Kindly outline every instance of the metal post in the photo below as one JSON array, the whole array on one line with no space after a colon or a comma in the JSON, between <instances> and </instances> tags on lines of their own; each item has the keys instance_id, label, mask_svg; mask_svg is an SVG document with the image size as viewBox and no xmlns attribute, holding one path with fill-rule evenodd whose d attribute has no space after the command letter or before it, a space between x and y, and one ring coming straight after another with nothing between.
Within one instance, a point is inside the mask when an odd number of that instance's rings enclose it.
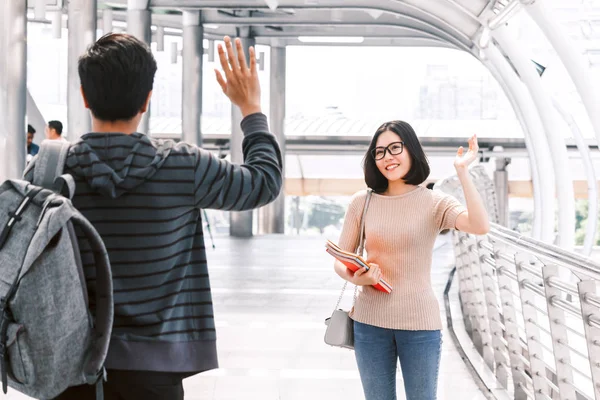
<instances>
[{"instance_id":1,"label":"metal post","mask_svg":"<svg viewBox=\"0 0 600 400\"><path fill-rule=\"evenodd\" d=\"M500 311L502 306L498 304L499 294L498 285L496 278L498 265L496 256L493 252L493 248L491 242L487 236L479 236L477 239L481 266L482 280L483 285L489 325L494 357L494 366L493 370L499 382L504 388L508 388L508 377L510 373L510 366L509 355L507 344L504 338L503 327Z\"/></svg>"},{"instance_id":2,"label":"metal post","mask_svg":"<svg viewBox=\"0 0 600 400\"><path fill-rule=\"evenodd\" d=\"M535 294L528 285L534 284L534 276L529 272L520 266L523 264L532 265L540 261L535 257L527 253L516 253L515 258L516 269L519 285L519 290L526 335L530 367L530 371L536 400L540 400L550 398L550 389L546 377L546 366L543 357L543 349L540 339L540 332L536 307Z\"/></svg>"},{"instance_id":3,"label":"metal post","mask_svg":"<svg viewBox=\"0 0 600 400\"><path fill-rule=\"evenodd\" d=\"M502 26L491 33L509 57L529 91L537 108L538 114L542 121L549 146L551 158L554 166L555 181L558 197L558 245L566 249L572 249L574 245L575 225L575 211L573 181L571 172L568 167L568 158L567 151L551 101L543 86L539 76L533 64L525 54L521 43L518 43L506 26Z\"/></svg>"},{"instance_id":4,"label":"metal post","mask_svg":"<svg viewBox=\"0 0 600 400\"><path fill-rule=\"evenodd\" d=\"M182 137L185 142L202 147L201 119L202 107L202 97L203 41L203 27L201 23L201 15L199 11L183 11L183 18L182 81Z\"/></svg>"},{"instance_id":5,"label":"metal post","mask_svg":"<svg viewBox=\"0 0 600 400\"><path fill-rule=\"evenodd\" d=\"M553 299L561 299L563 292L559 289L555 287L549 282L552 277L559 278L559 276L570 276L571 279L576 278L568 269L563 269L563 273L559 273L559 267L555 265L547 265L542 268L548 314L552 336L553 355L555 360L556 368L556 379L560 397L561 400L569 400L577 398L574 384L573 374L573 370L571 366L571 351L569 346L567 329L566 327L567 323L564 310L558 307L553 304Z\"/></svg>"},{"instance_id":6,"label":"metal post","mask_svg":"<svg viewBox=\"0 0 600 400\"><path fill-rule=\"evenodd\" d=\"M477 239L475 235L465 235L463 238L463 245L466 251L466 257L468 261L468 268L470 269L471 287L473 291L472 296L472 304L475 314L473 324L473 341L477 349L490 369L494 370L494 354L490 329L490 325L487 313L485 289L482 277L482 273L481 262L479 257Z\"/></svg>"},{"instance_id":7,"label":"metal post","mask_svg":"<svg viewBox=\"0 0 600 400\"><path fill-rule=\"evenodd\" d=\"M230 143L230 147L231 161L235 163L243 163L243 154L242 149L243 133L240 125L242 118L241 110L236 106L232 104L231 115L231 119L232 129ZM245 211L241 212L230 212L230 235L236 237L251 237L253 234L253 211ZM248 48L255 45L255 39L247 37L241 37L242 45L248 60Z\"/></svg>"},{"instance_id":8,"label":"metal post","mask_svg":"<svg viewBox=\"0 0 600 400\"><path fill-rule=\"evenodd\" d=\"M158 52L162 52L164 51L165 43L165 28L162 26L157 26L155 40L157 44L157 50Z\"/></svg>"},{"instance_id":9,"label":"metal post","mask_svg":"<svg viewBox=\"0 0 600 400\"><path fill-rule=\"evenodd\" d=\"M599 300L600 290L600 283L596 280L586 280L578 283L578 289L586 341L587 341L588 359L590 364L591 376L593 382L596 399L599 399L600 385L600 306Z\"/></svg>"},{"instance_id":10,"label":"metal post","mask_svg":"<svg viewBox=\"0 0 600 400\"><path fill-rule=\"evenodd\" d=\"M68 121L67 136L70 141L74 141L91 130L91 120L89 111L85 108L80 89L81 85L78 72L78 59L86 50L88 46L95 42L96 38L97 16L97 0L70 0L68 6L68 39L69 43L68 54L68 74L67 111Z\"/></svg>"},{"instance_id":11,"label":"metal post","mask_svg":"<svg viewBox=\"0 0 600 400\"><path fill-rule=\"evenodd\" d=\"M127 32L131 34L150 46L151 42L151 12L149 9L149 0L128 0L127 19ZM150 134L150 105L142 117L138 129L140 133Z\"/></svg>"},{"instance_id":12,"label":"metal post","mask_svg":"<svg viewBox=\"0 0 600 400\"><path fill-rule=\"evenodd\" d=\"M285 165L285 130L286 86L286 48L272 46L270 56L270 122L271 130L278 139L282 153L282 159ZM285 233L285 182L280 194L274 202L262 208L259 214L262 228L261 233L271 234L272 233L281 234Z\"/></svg>"},{"instance_id":13,"label":"metal post","mask_svg":"<svg viewBox=\"0 0 600 400\"><path fill-rule=\"evenodd\" d=\"M462 244L463 238L467 235L458 231L453 231L453 244L455 255L457 272L459 287L459 298L461 305L461 310L466 331L473 341L473 326L472 321L474 318L474 313L471 304L472 304L471 297L472 291L470 287L470 268L468 268L468 259L466 256L466 248Z\"/></svg>"},{"instance_id":14,"label":"metal post","mask_svg":"<svg viewBox=\"0 0 600 400\"><path fill-rule=\"evenodd\" d=\"M512 293L518 293L518 287L516 269L514 262L507 261L512 258L508 246L499 242L494 242L494 250L496 265L496 275L498 280L499 294L502 305L503 322L505 327L505 336L509 353L510 364L514 389L514 400L528 400L527 392L528 384L525 373L526 367L522 356L523 352L523 348L521 344L519 332L519 324L515 302L515 295Z\"/></svg>"},{"instance_id":15,"label":"metal post","mask_svg":"<svg viewBox=\"0 0 600 400\"><path fill-rule=\"evenodd\" d=\"M494 171L494 187L495 185L499 224L508 227L509 220L508 201L508 173L506 168L510 163L510 158L501 157L497 157L495 161L496 167Z\"/></svg>"},{"instance_id":16,"label":"metal post","mask_svg":"<svg viewBox=\"0 0 600 400\"><path fill-rule=\"evenodd\" d=\"M491 44L482 50L492 66L497 70L498 74L507 87L507 92L514 96L516 105L515 112L520 113L527 126L524 137L531 165L534 200L534 216L533 237L548 243L552 243L554 236L554 201L555 193L554 189L553 168L548 145L544 132L542 124L531 97L513 69L496 46Z\"/></svg>"},{"instance_id":17,"label":"metal post","mask_svg":"<svg viewBox=\"0 0 600 400\"><path fill-rule=\"evenodd\" d=\"M27 0L4 1L4 21L2 28L3 54L0 54L0 63L4 65L0 70L3 76L0 87L0 113L4 115L1 129L5 130L5 147L0 162L4 163L4 178L14 179L22 176L26 161L26 125L25 121L26 111L27 47L26 41L27 27Z\"/></svg>"},{"instance_id":18,"label":"metal post","mask_svg":"<svg viewBox=\"0 0 600 400\"><path fill-rule=\"evenodd\" d=\"M549 13L546 6L543 1L520 0L524 4L524 8L542 30L557 53L569 74L582 99L588 115L592 123L599 146L600 144L600 114L597 109L600 109L600 85L593 75L591 70L583 63L584 59L581 52L577 49L576 45L569 37L562 28Z\"/></svg>"},{"instance_id":19,"label":"metal post","mask_svg":"<svg viewBox=\"0 0 600 400\"><path fill-rule=\"evenodd\" d=\"M102 11L103 18L102 16L103 22L103 35L105 35L113 31L113 9L111 8L107 8Z\"/></svg>"}]
</instances>

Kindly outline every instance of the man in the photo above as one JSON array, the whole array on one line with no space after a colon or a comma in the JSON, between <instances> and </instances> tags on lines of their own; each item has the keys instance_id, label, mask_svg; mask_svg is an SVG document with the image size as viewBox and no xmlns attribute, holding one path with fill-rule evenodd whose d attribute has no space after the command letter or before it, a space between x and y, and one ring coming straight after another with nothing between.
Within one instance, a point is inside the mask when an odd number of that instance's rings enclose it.
<instances>
[{"instance_id":1,"label":"man","mask_svg":"<svg viewBox=\"0 0 600 400\"><path fill-rule=\"evenodd\" d=\"M54 140L67 141L62 135L63 129L63 125L60 121L56 120L51 120L53 121L49 121L45 129L46 138L50 140Z\"/></svg>"},{"instance_id":2,"label":"man","mask_svg":"<svg viewBox=\"0 0 600 400\"><path fill-rule=\"evenodd\" d=\"M248 210L265 205L277 197L282 187L282 163L280 149L274 136L269 132L266 116L261 113L260 92L254 49L250 49L250 64L248 68L240 40L236 41L238 57L234 55L231 38L225 38L227 52L220 45L218 50L224 76L217 72L217 79L223 91L240 110L244 118L241 124L245 137L243 143L244 165L232 164L194 145L150 138L136 130L150 100L157 63L147 45L127 34L108 34L99 39L79 60L78 68L84 104L92 113L92 131L70 147L65 170L77 181L73 203L93 224L104 240L112 266L115 316L110 347L106 361L107 377L104 387L106 399L133 400L183 400L183 378L217 367L216 335L201 216L201 209ZM95 280L92 255L88 243L79 241L90 301L95 298ZM94 387L85 385L68 389L58 399L95 399Z\"/></svg>"},{"instance_id":3,"label":"man","mask_svg":"<svg viewBox=\"0 0 600 400\"><path fill-rule=\"evenodd\" d=\"M36 155L39 151L39 147L37 144L33 143L34 136L36 132L32 125L28 124L27 129L27 155L32 157Z\"/></svg>"}]
</instances>

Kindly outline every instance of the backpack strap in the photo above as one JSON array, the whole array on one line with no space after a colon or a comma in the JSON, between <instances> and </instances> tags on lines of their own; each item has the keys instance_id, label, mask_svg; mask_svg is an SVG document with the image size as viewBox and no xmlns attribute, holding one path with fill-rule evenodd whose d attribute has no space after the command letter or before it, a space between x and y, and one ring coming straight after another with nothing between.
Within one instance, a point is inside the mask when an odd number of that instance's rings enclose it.
<instances>
[{"instance_id":1,"label":"backpack strap","mask_svg":"<svg viewBox=\"0 0 600 400\"><path fill-rule=\"evenodd\" d=\"M67 195L71 199L74 192L74 183L72 186L68 180L64 178L63 172L70 146L70 142L54 140L44 140L41 144L40 149L35 159L35 164L33 174L33 185L40 186L61 193L65 187L70 190ZM58 177L63 178L57 182Z\"/></svg>"},{"instance_id":2,"label":"backpack strap","mask_svg":"<svg viewBox=\"0 0 600 400\"><path fill-rule=\"evenodd\" d=\"M88 384L97 384L97 391L102 389L98 387L105 379L104 361L107 355L112 330L114 315L113 292L112 275L108 255L104 244L97 232L90 222L81 215L77 213L72 218L72 222L81 229L85 235L94 254L96 273L96 315L94 327L94 339L92 347L83 369L85 378Z\"/></svg>"}]
</instances>

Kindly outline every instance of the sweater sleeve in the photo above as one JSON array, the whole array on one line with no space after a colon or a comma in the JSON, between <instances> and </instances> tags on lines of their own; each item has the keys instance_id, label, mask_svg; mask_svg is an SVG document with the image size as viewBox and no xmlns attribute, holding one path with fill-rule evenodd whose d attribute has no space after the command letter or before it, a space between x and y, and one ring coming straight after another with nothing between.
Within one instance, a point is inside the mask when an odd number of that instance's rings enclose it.
<instances>
[{"instance_id":1,"label":"sweater sleeve","mask_svg":"<svg viewBox=\"0 0 600 400\"><path fill-rule=\"evenodd\" d=\"M434 214L436 225L438 230L451 229L455 229L456 220L459 215L467 210L454 196L444 193L438 190L434 190L435 195L434 198Z\"/></svg>"},{"instance_id":2,"label":"sweater sleeve","mask_svg":"<svg viewBox=\"0 0 600 400\"><path fill-rule=\"evenodd\" d=\"M361 191L354 195L349 205L345 216L342 230L339 241L339 247L345 251L356 252L360 239L360 228L363 208L366 200L366 191Z\"/></svg>"},{"instance_id":3,"label":"sweater sleeve","mask_svg":"<svg viewBox=\"0 0 600 400\"><path fill-rule=\"evenodd\" d=\"M235 164L217 157L211 153L196 147L195 183L194 190L195 206L199 208L205 208L240 211L253 209L267 204L276 199L282 189L282 159L279 145L274 135L269 132L266 115L258 113L247 116L240 124L245 136L242 145L244 164Z\"/></svg>"}]
</instances>

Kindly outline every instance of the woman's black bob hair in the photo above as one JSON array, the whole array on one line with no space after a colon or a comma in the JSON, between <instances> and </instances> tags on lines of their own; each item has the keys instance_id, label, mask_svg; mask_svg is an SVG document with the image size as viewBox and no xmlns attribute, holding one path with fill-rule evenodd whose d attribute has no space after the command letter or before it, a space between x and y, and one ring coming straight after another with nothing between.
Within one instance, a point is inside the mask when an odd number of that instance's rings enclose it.
<instances>
[{"instance_id":1,"label":"woman's black bob hair","mask_svg":"<svg viewBox=\"0 0 600 400\"><path fill-rule=\"evenodd\" d=\"M424 182L428 177L430 173L430 169L427 158L414 130L407 122L397 120L384 123L379 127L374 135L363 160L363 166L366 185L378 194L386 191L388 186L388 181L377 167L376 162L372 155L373 150L375 149L378 138L381 134L387 131L391 131L398 135L401 141L404 142L404 151L408 151L408 154L411 160L411 167L408 173L402 178L407 184L418 185Z\"/></svg>"}]
</instances>

